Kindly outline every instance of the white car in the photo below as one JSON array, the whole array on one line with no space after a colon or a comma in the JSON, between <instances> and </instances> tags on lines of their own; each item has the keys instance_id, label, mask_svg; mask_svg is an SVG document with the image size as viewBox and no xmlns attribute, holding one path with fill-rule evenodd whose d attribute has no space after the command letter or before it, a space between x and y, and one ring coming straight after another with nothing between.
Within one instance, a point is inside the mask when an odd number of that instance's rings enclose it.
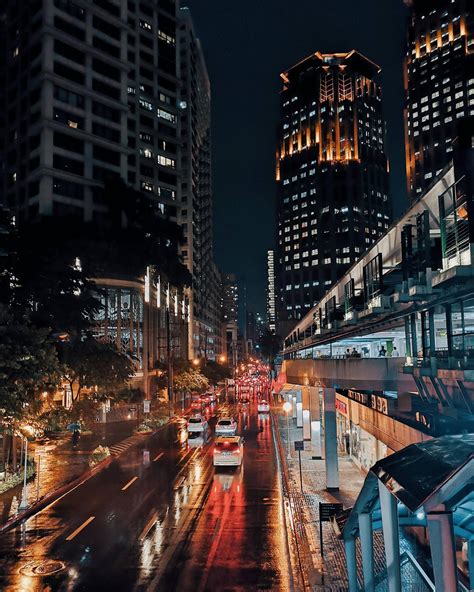
<instances>
[{"instance_id":1,"label":"white car","mask_svg":"<svg viewBox=\"0 0 474 592\"><path fill-rule=\"evenodd\" d=\"M215 403L217 400L216 394L213 392L207 392L206 395L208 396L211 403Z\"/></svg>"},{"instance_id":2,"label":"white car","mask_svg":"<svg viewBox=\"0 0 474 592\"><path fill-rule=\"evenodd\" d=\"M187 423L187 429L188 433L191 432L202 432L206 430L208 426L207 421L200 415L195 415L190 417Z\"/></svg>"},{"instance_id":3,"label":"white car","mask_svg":"<svg viewBox=\"0 0 474 592\"><path fill-rule=\"evenodd\" d=\"M220 436L215 439L215 444L214 448L213 461L214 466L239 466L242 464L243 454L243 439L239 436Z\"/></svg>"},{"instance_id":4,"label":"white car","mask_svg":"<svg viewBox=\"0 0 474 592\"><path fill-rule=\"evenodd\" d=\"M219 419L217 423L215 428L215 432L216 436L221 435L226 435L235 436L237 428L237 424L233 418L225 417L220 419Z\"/></svg>"},{"instance_id":5,"label":"white car","mask_svg":"<svg viewBox=\"0 0 474 592\"><path fill-rule=\"evenodd\" d=\"M261 400L258 404L258 413L269 413L270 411L270 407L269 403L265 400Z\"/></svg>"}]
</instances>

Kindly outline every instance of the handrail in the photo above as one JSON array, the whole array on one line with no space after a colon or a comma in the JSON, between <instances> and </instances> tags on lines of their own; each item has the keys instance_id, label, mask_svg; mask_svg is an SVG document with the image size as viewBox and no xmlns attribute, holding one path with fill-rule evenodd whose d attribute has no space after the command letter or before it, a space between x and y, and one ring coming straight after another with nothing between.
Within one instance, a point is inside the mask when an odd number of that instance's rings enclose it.
<instances>
[{"instance_id":1,"label":"handrail","mask_svg":"<svg viewBox=\"0 0 474 592\"><path fill-rule=\"evenodd\" d=\"M413 555L409 550L405 550L401 557L404 555L408 557L415 569L423 579L428 586L431 590L435 591L435 586L434 584Z\"/></svg>"}]
</instances>

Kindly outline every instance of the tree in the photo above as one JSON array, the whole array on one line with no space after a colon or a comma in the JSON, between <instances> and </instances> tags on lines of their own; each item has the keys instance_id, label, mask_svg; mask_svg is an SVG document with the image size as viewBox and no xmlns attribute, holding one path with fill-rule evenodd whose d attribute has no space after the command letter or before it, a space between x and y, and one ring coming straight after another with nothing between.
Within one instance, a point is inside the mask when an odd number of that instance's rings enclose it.
<instances>
[{"instance_id":1,"label":"tree","mask_svg":"<svg viewBox=\"0 0 474 592\"><path fill-rule=\"evenodd\" d=\"M114 398L117 393L122 390L126 382L130 379L134 372L134 366L129 357L119 351L111 344L99 342L89 335L85 338L76 338L60 345L59 357L63 367L64 378L69 384L71 389L73 402L79 401L84 389L94 389L95 396L99 401L108 398Z\"/></svg>"},{"instance_id":2,"label":"tree","mask_svg":"<svg viewBox=\"0 0 474 592\"><path fill-rule=\"evenodd\" d=\"M194 369L190 369L181 372L174 376L174 380L173 382L175 391L187 394L194 392L203 392L209 387L209 380L200 372Z\"/></svg>"},{"instance_id":3,"label":"tree","mask_svg":"<svg viewBox=\"0 0 474 592\"><path fill-rule=\"evenodd\" d=\"M59 381L59 365L55 348L49 336L49 330L35 327L27 317L16 317L0 303L0 406L2 423L12 425L21 420L29 406L34 404L37 393L53 388Z\"/></svg>"},{"instance_id":4,"label":"tree","mask_svg":"<svg viewBox=\"0 0 474 592\"><path fill-rule=\"evenodd\" d=\"M208 380L211 384L216 384L228 378L232 378L232 372L229 366L227 365L220 364L212 360L208 360L202 369L201 372Z\"/></svg>"},{"instance_id":5,"label":"tree","mask_svg":"<svg viewBox=\"0 0 474 592\"><path fill-rule=\"evenodd\" d=\"M22 423L34 424L36 419L35 414L40 404L38 392L53 389L59 382L59 367L56 350L49 337L49 330L33 326L27 316L15 316L0 303L0 424L4 431L4 440L1 465L4 469L9 465L16 471L17 459L16 435L21 431Z\"/></svg>"},{"instance_id":6,"label":"tree","mask_svg":"<svg viewBox=\"0 0 474 592\"><path fill-rule=\"evenodd\" d=\"M282 338L274 333L267 328L259 341L260 346L262 355L269 361L273 361L276 355L281 351L282 345Z\"/></svg>"}]
</instances>

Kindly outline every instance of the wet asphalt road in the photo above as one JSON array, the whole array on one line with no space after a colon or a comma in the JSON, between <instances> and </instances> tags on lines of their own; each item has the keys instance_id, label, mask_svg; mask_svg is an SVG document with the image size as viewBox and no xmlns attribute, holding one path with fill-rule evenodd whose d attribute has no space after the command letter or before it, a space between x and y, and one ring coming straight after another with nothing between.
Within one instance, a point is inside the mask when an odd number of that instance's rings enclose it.
<instances>
[{"instance_id":1,"label":"wet asphalt road","mask_svg":"<svg viewBox=\"0 0 474 592\"><path fill-rule=\"evenodd\" d=\"M224 404L210 411L208 441L187 443L183 424L178 421L168 426L147 442L147 455L144 445L133 448L100 473L18 527L0 536L0 590L16 592L92 591L216 591L259 590L285 591L291 589L289 564L279 481L269 417L257 415L255 402L246 408ZM239 421L238 433L245 437L243 465L239 468L214 469L212 462L213 427L217 416L231 412ZM49 567L60 570L49 576L33 575L34 562L45 560L60 562Z\"/></svg>"}]
</instances>

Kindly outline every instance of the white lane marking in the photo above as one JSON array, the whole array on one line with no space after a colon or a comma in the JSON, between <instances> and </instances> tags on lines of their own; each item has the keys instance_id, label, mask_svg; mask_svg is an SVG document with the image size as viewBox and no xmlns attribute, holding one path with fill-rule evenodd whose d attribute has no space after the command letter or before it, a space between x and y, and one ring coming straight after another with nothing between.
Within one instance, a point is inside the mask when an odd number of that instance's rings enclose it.
<instances>
[{"instance_id":1,"label":"white lane marking","mask_svg":"<svg viewBox=\"0 0 474 592\"><path fill-rule=\"evenodd\" d=\"M68 541L70 541L74 539L87 525L95 519L95 516L91 516L84 522L65 539Z\"/></svg>"},{"instance_id":2,"label":"white lane marking","mask_svg":"<svg viewBox=\"0 0 474 592\"><path fill-rule=\"evenodd\" d=\"M158 454L153 460L153 462L156 462L165 454L162 452Z\"/></svg>"},{"instance_id":3,"label":"white lane marking","mask_svg":"<svg viewBox=\"0 0 474 592\"><path fill-rule=\"evenodd\" d=\"M138 478L139 477L135 476L120 490L124 491L127 490Z\"/></svg>"}]
</instances>

